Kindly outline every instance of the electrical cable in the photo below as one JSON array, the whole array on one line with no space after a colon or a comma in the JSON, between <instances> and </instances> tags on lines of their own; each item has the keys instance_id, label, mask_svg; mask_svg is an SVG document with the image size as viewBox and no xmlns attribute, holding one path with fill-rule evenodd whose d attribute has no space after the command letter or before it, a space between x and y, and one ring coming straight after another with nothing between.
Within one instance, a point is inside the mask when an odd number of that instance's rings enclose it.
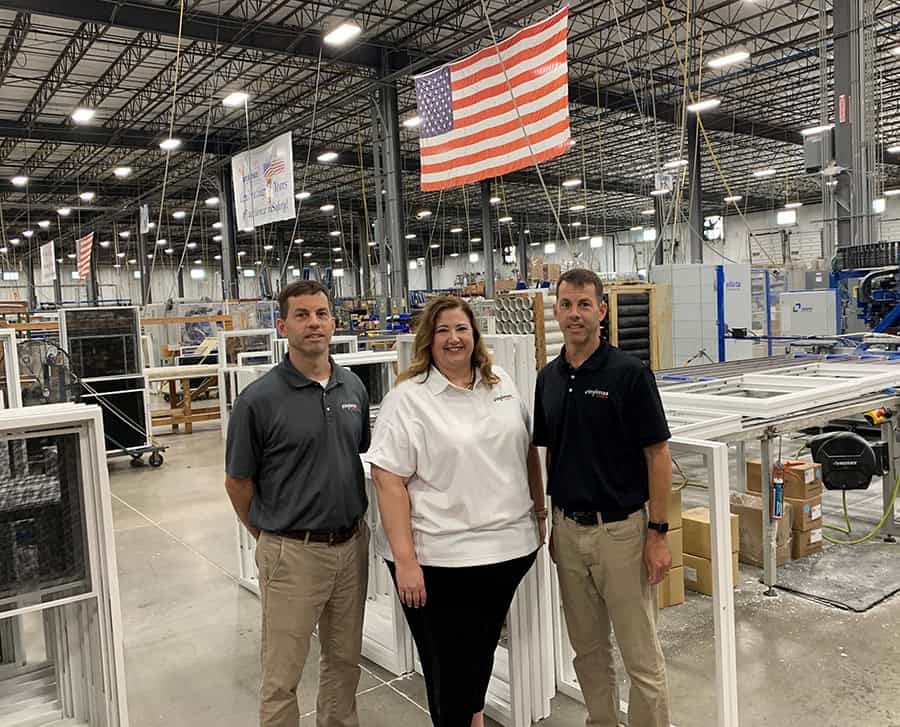
<instances>
[{"instance_id":1,"label":"electrical cable","mask_svg":"<svg viewBox=\"0 0 900 727\"><path fill-rule=\"evenodd\" d=\"M897 497L900 492L900 476L898 476L888 504L881 518L874 528L865 535L859 538L851 540L845 540L830 538L827 534L822 537L830 543L840 545L858 545L866 542L875 536L889 519L894 516L894 507ZM846 492L844 492L844 514L848 529L847 534L849 534L850 525L846 505ZM841 530L832 525L829 529Z\"/></svg>"}]
</instances>

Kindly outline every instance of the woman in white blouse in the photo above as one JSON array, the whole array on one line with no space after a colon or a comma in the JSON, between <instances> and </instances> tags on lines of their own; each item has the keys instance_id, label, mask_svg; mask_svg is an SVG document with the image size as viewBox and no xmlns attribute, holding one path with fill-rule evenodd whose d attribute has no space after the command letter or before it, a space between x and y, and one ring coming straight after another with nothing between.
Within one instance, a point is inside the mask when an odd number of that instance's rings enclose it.
<instances>
[{"instance_id":1,"label":"woman in white blouse","mask_svg":"<svg viewBox=\"0 0 900 727\"><path fill-rule=\"evenodd\" d=\"M375 538L378 551L387 560L422 662L432 720L435 727L482 727L484 701L501 630L517 586L532 565L546 534L546 515L539 459L530 443L528 410L507 373L493 367L469 306L459 298L434 298L422 313L416 334L412 364L382 403L368 455L377 489L382 523Z\"/></svg>"}]
</instances>

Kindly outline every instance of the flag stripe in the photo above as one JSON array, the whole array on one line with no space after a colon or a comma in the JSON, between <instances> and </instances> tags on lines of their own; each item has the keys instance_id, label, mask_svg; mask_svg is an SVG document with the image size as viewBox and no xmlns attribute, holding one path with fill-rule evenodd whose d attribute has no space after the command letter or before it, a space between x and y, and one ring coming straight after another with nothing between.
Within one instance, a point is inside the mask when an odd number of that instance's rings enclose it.
<instances>
[{"instance_id":1,"label":"flag stripe","mask_svg":"<svg viewBox=\"0 0 900 727\"><path fill-rule=\"evenodd\" d=\"M421 168L422 174L434 174L453 170L455 168L477 163L486 157L493 159L510 154L523 148L527 150L528 144L522 131L518 129L514 138L509 141L482 151L478 151L464 156L456 156L450 160L432 164L423 162ZM569 120L566 112L562 119L553 124L534 131L529 130L529 138L532 145L547 140L564 133L568 139Z\"/></svg>"},{"instance_id":2,"label":"flag stripe","mask_svg":"<svg viewBox=\"0 0 900 727\"><path fill-rule=\"evenodd\" d=\"M498 46L501 53L505 52L517 42L532 38L556 23L561 22L566 22L568 15L568 7L565 7L547 19L519 31L509 38L500 42ZM459 70L464 70L487 58L496 58L495 48L491 47L479 51L474 54L453 63Z\"/></svg>"},{"instance_id":3,"label":"flag stripe","mask_svg":"<svg viewBox=\"0 0 900 727\"><path fill-rule=\"evenodd\" d=\"M520 87L530 82L543 80L546 76L562 67L566 66L566 52L564 49L561 53L557 53L548 64L531 67L515 75L510 75L508 84L502 73L493 85L476 89L475 93L461 98L454 96L454 110L463 111L470 107L492 99L509 97L509 88L513 88L513 94Z\"/></svg>"},{"instance_id":4,"label":"flag stripe","mask_svg":"<svg viewBox=\"0 0 900 727\"><path fill-rule=\"evenodd\" d=\"M420 140L423 155L429 155L434 152L439 153L446 144L466 141L470 136L503 124L512 119L517 119L516 106L520 115L524 117L549 105L554 105L561 98L568 100L568 81L567 74L563 73L546 86L538 88L522 96L517 96L516 105L511 99L500 107L496 107L466 118L452 131L439 136Z\"/></svg>"},{"instance_id":5,"label":"flag stripe","mask_svg":"<svg viewBox=\"0 0 900 727\"><path fill-rule=\"evenodd\" d=\"M457 73L455 67L450 67L453 75L452 89L456 98L458 93L482 81L492 79L498 76L502 77L504 68L510 76L520 64L525 64L532 59L552 50L553 55L558 55L560 51L556 46L562 43L562 53L566 52L566 45L567 29L564 27L537 45L525 48L511 57L502 57L502 65L498 59L495 63L486 66L467 76Z\"/></svg>"},{"instance_id":6,"label":"flag stripe","mask_svg":"<svg viewBox=\"0 0 900 727\"><path fill-rule=\"evenodd\" d=\"M491 125L466 137L429 148L428 155L423 159L428 165L455 158L454 151L465 148L473 152L493 152L494 148L502 145L511 138L523 136L522 128L523 124L530 135L535 131L535 124L543 120L551 122L553 117L564 120L568 117L568 97L567 93L549 105L542 104L539 108L529 113L522 113L521 121L513 111L510 118L502 124Z\"/></svg>"},{"instance_id":7,"label":"flag stripe","mask_svg":"<svg viewBox=\"0 0 900 727\"><path fill-rule=\"evenodd\" d=\"M423 177L421 187L423 191L437 191L453 186L459 186L476 182L484 179L501 176L510 172L523 168L522 157L514 157L494 166L483 166L476 171L467 172L459 169L454 176L450 177L444 174L438 175L436 179ZM546 148L540 151L535 149L534 161L541 163L566 152L571 147L568 138L564 142ZM527 165L532 163L532 159L526 150Z\"/></svg>"},{"instance_id":8,"label":"flag stripe","mask_svg":"<svg viewBox=\"0 0 900 727\"><path fill-rule=\"evenodd\" d=\"M93 246L94 232L92 232L82 238L78 239L78 259L79 277L84 280L90 276L90 269L91 255Z\"/></svg>"}]
</instances>

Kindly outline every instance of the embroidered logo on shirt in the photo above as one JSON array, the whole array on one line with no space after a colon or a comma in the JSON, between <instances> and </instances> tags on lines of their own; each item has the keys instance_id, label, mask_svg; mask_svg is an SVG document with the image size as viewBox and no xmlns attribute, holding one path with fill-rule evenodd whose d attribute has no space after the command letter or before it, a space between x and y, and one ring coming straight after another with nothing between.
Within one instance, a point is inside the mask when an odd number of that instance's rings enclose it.
<instances>
[{"instance_id":1,"label":"embroidered logo on shirt","mask_svg":"<svg viewBox=\"0 0 900 727\"><path fill-rule=\"evenodd\" d=\"M606 391L600 390L593 390L587 390L583 393L587 396L598 399L608 399L610 394Z\"/></svg>"},{"instance_id":2,"label":"embroidered logo on shirt","mask_svg":"<svg viewBox=\"0 0 900 727\"><path fill-rule=\"evenodd\" d=\"M504 401L511 400L514 398L512 394L508 394L504 395L498 396L493 399L494 402L500 402Z\"/></svg>"},{"instance_id":3,"label":"embroidered logo on shirt","mask_svg":"<svg viewBox=\"0 0 900 727\"><path fill-rule=\"evenodd\" d=\"M348 411L356 413L360 412L360 407L355 403L345 403L340 406L343 411Z\"/></svg>"}]
</instances>

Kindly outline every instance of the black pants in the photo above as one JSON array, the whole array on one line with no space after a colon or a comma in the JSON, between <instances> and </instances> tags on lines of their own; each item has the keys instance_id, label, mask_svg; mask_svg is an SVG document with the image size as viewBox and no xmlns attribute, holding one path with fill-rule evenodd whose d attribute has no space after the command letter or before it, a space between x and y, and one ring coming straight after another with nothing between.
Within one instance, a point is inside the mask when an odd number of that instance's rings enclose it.
<instances>
[{"instance_id":1,"label":"black pants","mask_svg":"<svg viewBox=\"0 0 900 727\"><path fill-rule=\"evenodd\" d=\"M418 650L426 684L430 714L434 727L470 727L473 715L482 710L493 667L494 655L512 599L519 584L535 561L536 552L521 558L484 566L464 567L422 567L426 592L426 605L421 608L402 607ZM388 560L388 566L396 586L395 565Z\"/></svg>"}]
</instances>

